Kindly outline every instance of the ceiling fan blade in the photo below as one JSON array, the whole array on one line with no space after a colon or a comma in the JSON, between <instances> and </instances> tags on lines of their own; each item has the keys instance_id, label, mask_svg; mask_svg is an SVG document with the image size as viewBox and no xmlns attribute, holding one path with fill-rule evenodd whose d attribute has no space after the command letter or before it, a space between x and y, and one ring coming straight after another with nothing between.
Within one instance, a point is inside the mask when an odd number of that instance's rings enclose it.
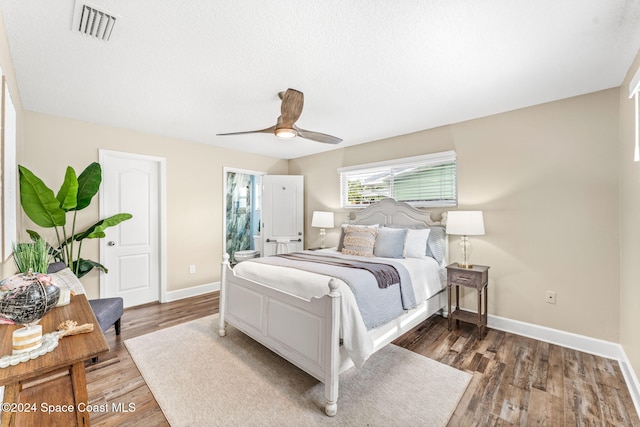
<instances>
[{"instance_id":1,"label":"ceiling fan blade","mask_svg":"<svg viewBox=\"0 0 640 427\"><path fill-rule=\"evenodd\" d=\"M337 137L317 132L302 129L295 127L299 137L310 140L323 143L334 144L342 143L342 139Z\"/></svg>"},{"instance_id":2,"label":"ceiling fan blade","mask_svg":"<svg viewBox=\"0 0 640 427\"><path fill-rule=\"evenodd\" d=\"M247 131L229 133L215 134L218 136L240 135L243 134L264 133L272 133L276 130L276 126L272 126L272 127L264 129L259 130Z\"/></svg>"},{"instance_id":3,"label":"ceiling fan blade","mask_svg":"<svg viewBox=\"0 0 640 427\"><path fill-rule=\"evenodd\" d=\"M294 123L298 120L302 112L304 101L304 96L302 92L290 88L281 96L282 100L281 109L281 114L278 119L277 126L292 127Z\"/></svg>"}]
</instances>

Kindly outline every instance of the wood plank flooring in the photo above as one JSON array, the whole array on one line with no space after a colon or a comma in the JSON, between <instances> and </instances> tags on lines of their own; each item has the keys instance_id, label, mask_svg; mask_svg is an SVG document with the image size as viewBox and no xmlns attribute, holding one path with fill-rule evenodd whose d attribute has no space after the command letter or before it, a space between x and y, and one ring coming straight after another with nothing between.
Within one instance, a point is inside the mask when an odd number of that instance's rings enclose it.
<instances>
[{"instance_id":1,"label":"wood plank flooring","mask_svg":"<svg viewBox=\"0 0 640 427\"><path fill-rule=\"evenodd\" d=\"M393 343L472 374L473 378L450 422L451 426L640 426L640 422L617 362L516 335L490 329L483 340L477 340L472 327L463 323L459 328L449 333L446 320L435 315ZM169 426L165 418L124 346L124 340L218 312L218 294L214 293L165 304L151 304L126 310L122 320L122 334L117 338L112 327L106 334L111 350L108 354L101 356L97 364L87 364L87 376L89 403L95 405L106 405L109 411L91 413L92 426ZM128 412L113 410L120 403L120 408L135 409Z\"/></svg>"}]
</instances>

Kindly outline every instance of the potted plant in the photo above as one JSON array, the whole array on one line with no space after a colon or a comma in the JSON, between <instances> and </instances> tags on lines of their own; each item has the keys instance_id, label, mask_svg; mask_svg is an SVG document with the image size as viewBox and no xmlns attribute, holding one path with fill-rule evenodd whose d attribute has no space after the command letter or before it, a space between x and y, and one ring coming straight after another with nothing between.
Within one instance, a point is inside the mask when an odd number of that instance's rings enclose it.
<instances>
[{"instance_id":1,"label":"potted plant","mask_svg":"<svg viewBox=\"0 0 640 427\"><path fill-rule=\"evenodd\" d=\"M77 213L90 205L92 199L98 191L101 181L101 166L93 161L79 176L71 166L67 167L64 180L57 195L39 178L24 166L19 164L20 201L25 214L37 225L44 228L54 228L57 239L57 244L51 245L49 250L55 260L65 263L79 279L95 268L108 272L107 268L95 261L81 258L82 242L86 239L101 238L106 236L104 229L117 225L123 221L130 219L133 215L126 213L120 213L98 221L86 229L81 231L76 230ZM26 230L34 241L41 237L36 231ZM70 227L67 219L67 215L71 216Z\"/></svg>"},{"instance_id":2,"label":"potted plant","mask_svg":"<svg viewBox=\"0 0 640 427\"><path fill-rule=\"evenodd\" d=\"M19 273L29 273L30 270L33 273L47 273L48 266L51 260L51 256L48 249L48 246L45 240L41 238L36 238L33 242L25 243L15 243L12 245L13 257L14 261Z\"/></svg>"}]
</instances>

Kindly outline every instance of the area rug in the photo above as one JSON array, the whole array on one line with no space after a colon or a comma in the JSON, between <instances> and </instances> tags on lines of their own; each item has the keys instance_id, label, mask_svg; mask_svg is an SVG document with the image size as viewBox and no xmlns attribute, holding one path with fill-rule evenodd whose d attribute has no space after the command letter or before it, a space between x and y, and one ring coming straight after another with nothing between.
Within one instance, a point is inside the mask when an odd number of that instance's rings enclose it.
<instances>
[{"instance_id":1,"label":"area rug","mask_svg":"<svg viewBox=\"0 0 640 427\"><path fill-rule=\"evenodd\" d=\"M378 426L445 426L450 418L471 379L471 375L391 344L372 355L361 369L352 368L340 375L338 410L336 417L329 417L324 414L324 385L304 372L232 327L227 327L227 336L219 337L214 330L218 315L204 318L124 341L128 350L170 424L174 427L191 426L306 426L329 425Z\"/></svg>"}]
</instances>

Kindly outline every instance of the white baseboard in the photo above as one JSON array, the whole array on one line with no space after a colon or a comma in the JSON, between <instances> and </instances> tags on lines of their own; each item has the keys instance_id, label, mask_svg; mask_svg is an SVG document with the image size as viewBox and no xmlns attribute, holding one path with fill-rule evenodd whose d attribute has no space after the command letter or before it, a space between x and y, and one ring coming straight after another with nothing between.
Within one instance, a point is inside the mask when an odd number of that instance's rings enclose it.
<instances>
[{"instance_id":1,"label":"white baseboard","mask_svg":"<svg viewBox=\"0 0 640 427\"><path fill-rule=\"evenodd\" d=\"M220 291L220 282L215 282L213 283L199 285L187 288L174 291L167 291L162 299L162 303L175 301L216 291Z\"/></svg>"},{"instance_id":2,"label":"white baseboard","mask_svg":"<svg viewBox=\"0 0 640 427\"><path fill-rule=\"evenodd\" d=\"M619 344L585 336L537 325L501 317L497 316L489 315L488 322L488 326L491 328L524 336L592 354L612 359L621 360L622 356L622 348Z\"/></svg>"},{"instance_id":3,"label":"white baseboard","mask_svg":"<svg viewBox=\"0 0 640 427\"><path fill-rule=\"evenodd\" d=\"M603 357L617 360L619 364L635 406L636 412L640 415L640 383L633 369L623 348L620 344L580 335L546 327L505 318L497 316L488 315L488 326L491 328L524 336Z\"/></svg>"},{"instance_id":4,"label":"white baseboard","mask_svg":"<svg viewBox=\"0 0 640 427\"><path fill-rule=\"evenodd\" d=\"M636 409L636 411L640 416L640 383L627 357L626 353L622 349L623 356L623 360L619 360L620 367L623 374Z\"/></svg>"}]
</instances>

